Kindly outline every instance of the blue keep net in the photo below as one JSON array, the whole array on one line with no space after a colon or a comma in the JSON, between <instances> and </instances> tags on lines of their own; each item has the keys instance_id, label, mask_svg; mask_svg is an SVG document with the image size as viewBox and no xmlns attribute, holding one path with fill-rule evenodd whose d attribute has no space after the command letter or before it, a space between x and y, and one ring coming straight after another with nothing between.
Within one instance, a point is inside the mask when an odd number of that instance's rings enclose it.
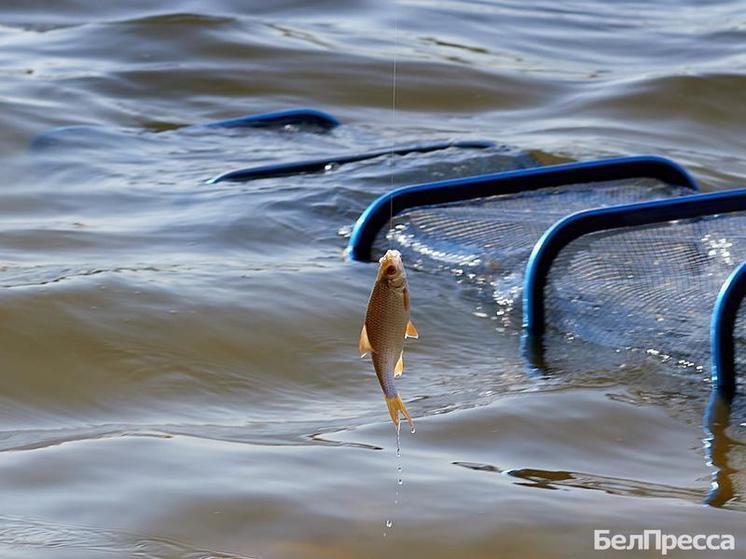
<instances>
[{"instance_id":1,"label":"blue keep net","mask_svg":"<svg viewBox=\"0 0 746 559\"><path fill-rule=\"evenodd\" d=\"M562 351L547 354L548 360L567 358L567 343L584 344L580 356L591 347L603 347L619 355L618 363L634 361L633 355L692 372L696 377L708 378L711 361L709 328L714 305L721 286L737 264L746 259L746 214L739 212L589 233L566 245L552 264L545 291L546 321L550 340L562 339ZM501 325L520 331L525 265L536 242L551 225L572 213L592 208L607 207L692 194L690 190L652 179L629 179L613 181L568 185L407 210L394 217L392 228L381 232L374 245L374 256L392 245L401 251L409 266L428 271L454 274L460 281L476 284L492 299ZM740 314L736 330L746 337L746 317Z\"/></svg>"}]
</instances>

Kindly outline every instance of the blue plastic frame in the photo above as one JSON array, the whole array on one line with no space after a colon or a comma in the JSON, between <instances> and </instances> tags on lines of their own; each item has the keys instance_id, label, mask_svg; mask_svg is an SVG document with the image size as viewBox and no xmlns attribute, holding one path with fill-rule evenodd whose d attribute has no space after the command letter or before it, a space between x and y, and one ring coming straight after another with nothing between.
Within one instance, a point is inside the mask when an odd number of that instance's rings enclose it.
<instances>
[{"instance_id":1,"label":"blue plastic frame","mask_svg":"<svg viewBox=\"0 0 746 559\"><path fill-rule=\"evenodd\" d=\"M185 126L189 129L222 128L230 129L235 128L277 128L288 125L315 127L315 132L325 133L341 124L334 116L320 110L307 108L297 108L243 116L235 118ZM120 128L112 128L99 125L67 125L53 128L40 133L31 140L28 148L32 151L39 151L52 146L70 136L76 134L86 135L92 132L102 131L106 132L124 130Z\"/></svg>"},{"instance_id":2,"label":"blue plastic frame","mask_svg":"<svg viewBox=\"0 0 746 559\"><path fill-rule=\"evenodd\" d=\"M307 108L297 108L250 115L212 122L202 126L213 128L234 128L249 127L254 128L283 126L288 125L295 125L316 126L325 130L329 130L341 124L333 115L320 110Z\"/></svg>"},{"instance_id":3,"label":"blue plastic frame","mask_svg":"<svg viewBox=\"0 0 746 559\"><path fill-rule=\"evenodd\" d=\"M654 178L664 182L698 191L699 186L683 167L671 160L656 156L632 156L616 158L539 167L460 178L404 187L394 190L379 197L360 215L353 229L346 252L351 259L359 261L370 261L373 244L377 235L393 215L414 207L442 204L502 194L507 194L556 186L638 178Z\"/></svg>"},{"instance_id":4,"label":"blue plastic frame","mask_svg":"<svg viewBox=\"0 0 746 559\"><path fill-rule=\"evenodd\" d=\"M367 160L389 155L406 155L412 153L425 153L453 148L466 149L483 149L495 146L494 142L483 140L473 141L455 141L409 146L397 147L355 154L345 155L319 159L275 164L245 168L226 172L207 180L208 185L227 181L238 182L244 182L261 179L320 172L324 171L330 166L337 166L349 163Z\"/></svg>"},{"instance_id":5,"label":"blue plastic frame","mask_svg":"<svg viewBox=\"0 0 746 559\"><path fill-rule=\"evenodd\" d=\"M724 283L718 295L712 315L711 325L712 379L719 392L728 399L732 399L736 391L735 336L735 327L738 313L746 293L746 262L743 262L734 270Z\"/></svg>"}]
</instances>

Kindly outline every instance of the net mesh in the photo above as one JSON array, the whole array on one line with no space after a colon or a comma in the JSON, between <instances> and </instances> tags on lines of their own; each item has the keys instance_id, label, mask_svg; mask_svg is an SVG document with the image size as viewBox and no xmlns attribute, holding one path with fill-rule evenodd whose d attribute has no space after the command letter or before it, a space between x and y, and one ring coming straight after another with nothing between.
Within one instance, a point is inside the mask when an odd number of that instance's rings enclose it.
<instances>
[{"instance_id":1,"label":"net mesh","mask_svg":"<svg viewBox=\"0 0 746 559\"><path fill-rule=\"evenodd\" d=\"M569 214L587 209L691 194L690 190L669 185L653 179L631 179L627 180L568 185L519 193L493 196L452 204L412 209L395 217L393 230L380 234L374 246L374 254L382 253L389 247L398 248L408 265L429 271L448 270L467 280L491 287L491 293L500 308L498 314L513 321L517 320L526 262L535 243L549 226Z\"/></svg>"},{"instance_id":2,"label":"net mesh","mask_svg":"<svg viewBox=\"0 0 746 559\"><path fill-rule=\"evenodd\" d=\"M619 229L585 235L563 248L551 268L545 292L546 319L551 328L606 346L643 352L661 360L698 371L709 371L710 359L709 328L713 307L721 286L736 265L746 258L746 213L736 213L689 220L682 220L649 226Z\"/></svg>"}]
</instances>

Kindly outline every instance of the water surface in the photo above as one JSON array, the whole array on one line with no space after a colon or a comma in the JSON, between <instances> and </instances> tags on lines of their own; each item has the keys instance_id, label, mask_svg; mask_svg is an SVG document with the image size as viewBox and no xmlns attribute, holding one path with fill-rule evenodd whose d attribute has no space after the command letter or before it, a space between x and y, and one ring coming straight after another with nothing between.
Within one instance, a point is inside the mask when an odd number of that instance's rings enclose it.
<instances>
[{"instance_id":1,"label":"water surface","mask_svg":"<svg viewBox=\"0 0 746 559\"><path fill-rule=\"evenodd\" d=\"M3 558L187 557L591 557L594 531L736 534L746 546L745 412L736 408L729 427L708 440L702 418L708 395L707 379L636 362L622 368L602 359L570 359L549 378L536 378L521 358L517 331L501 321L484 293L445 274L411 272L413 317L422 338L408 346L407 371L399 385L419 428L402 436L402 458L395 457L395 438L370 363L356 356L357 338L375 266L343 260L344 232L372 199L396 185L539 162L645 153L671 156L692 171L708 190L745 185L746 5L742 2L622 2L370 1L146 2L106 5L90 0L7 2L0 6L0 142L3 176L0 194L0 341L3 349L0 385L0 553ZM456 150L354 163L325 173L236 184L206 184L210 176L239 167L427 141L486 138L498 143L491 150ZM189 125L294 106L314 106L335 114L344 125L324 135L310 129L210 130ZM56 138L28 152L37 135L60 126L84 126ZM392 115L392 69L397 58L397 114ZM721 490L721 499L710 496L713 477ZM397 463L402 465L403 486L397 486Z\"/></svg>"}]
</instances>

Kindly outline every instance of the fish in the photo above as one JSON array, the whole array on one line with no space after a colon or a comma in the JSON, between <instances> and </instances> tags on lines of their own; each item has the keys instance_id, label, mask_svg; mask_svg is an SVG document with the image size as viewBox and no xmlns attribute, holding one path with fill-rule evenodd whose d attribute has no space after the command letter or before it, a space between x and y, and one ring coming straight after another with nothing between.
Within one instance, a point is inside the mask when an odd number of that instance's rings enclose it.
<instances>
[{"instance_id":1,"label":"fish","mask_svg":"<svg viewBox=\"0 0 746 559\"><path fill-rule=\"evenodd\" d=\"M400 414L406 418L410 428L414 433L414 423L396 388L395 380L404 372L403 354L405 338L419 339L419 334L410 319L410 299L406 274L400 252L396 250L388 250L380 260L376 279L370 294L364 322L359 341L359 349L362 358L369 353L392 420L398 430L400 423Z\"/></svg>"}]
</instances>

